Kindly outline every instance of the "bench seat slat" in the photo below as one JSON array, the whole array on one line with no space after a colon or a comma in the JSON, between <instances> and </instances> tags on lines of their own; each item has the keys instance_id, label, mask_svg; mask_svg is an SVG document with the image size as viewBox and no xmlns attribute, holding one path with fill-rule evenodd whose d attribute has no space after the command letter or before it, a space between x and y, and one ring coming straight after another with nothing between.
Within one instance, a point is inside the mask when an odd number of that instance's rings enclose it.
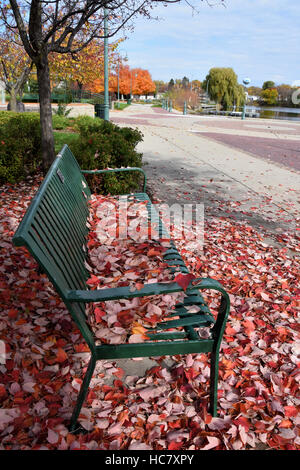
<instances>
[{"instance_id":1,"label":"bench seat slat","mask_svg":"<svg viewBox=\"0 0 300 470\"><path fill-rule=\"evenodd\" d=\"M112 300L125 299L154 295L167 294L169 293L182 292L183 288L176 282L172 282L168 283L153 283L144 285L144 287L138 290L128 286L113 288L109 288L93 290L69 290L65 295L67 300L75 302L96 302ZM194 293L196 289L213 289L218 291L227 297L227 293L219 282L210 278L204 278L202 279L194 279L193 282L197 281L198 285L197 286L192 286L186 290L186 294Z\"/></svg>"},{"instance_id":2,"label":"bench seat slat","mask_svg":"<svg viewBox=\"0 0 300 470\"><path fill-rule=\"evenodd\" d=\"M146 334L147 335L149 340L167 340L182 339L187 338L188 334L184 331L173 332L155 333L156 332L147 331Z\"/></svg>"},{"instance_id":3,"label":"bench seat slat","mask_svg":"<svg viewBox=\"0 0 300 470\"><path fill-rule=\"evenodd\" d=\"M158 324L155 328L151 329L148 329L148 331L154 331L173 328L188 326L201 326L205 325L207 326L213 323L210 316L206 315L199 315L195 314L188 317L181 318L176 320L171 320L166 322L162 322Z\"/></svg>"},{"instance_id":4,"label":"bench seat slat","mask_svg":"<svg viewBox=\"0 0 300 470\"><path fill-rule=\"evenodd\" d=\"M163 256L164 260L171 260L169 261L178 260L182 260L182 258L180 254L168 254Z\"/></svg>"},{"instance_id":5,"label":"bench seat slat","mask_svg":"<svg viewBox=\"0 0 300 470\"><path fill-rule=\"evenodd\" d=\"M145 341L144 343L126 344L110 345L112 344L97 346L96 350L97 354L97 359L113 359L137 357L150 357L180 354L184 354L204 352L211 352L215 342L211 339L200 340L198 339L188 341L184 340L160 342L155 342Z\"/></svg>"},{"instance_id":6,"label":"bench seat slat","mask_svg":"<svg viewBox=\"0 0 300 470\"><path fill-rule=\"evenodd\" d=\"M167 264L171 267L176 266L180 266L186 268L186 266L184 262L180 259L175 260L173 259L168 259L170 260L165 260L166 264Z\"/></svg>"}]
</instances>

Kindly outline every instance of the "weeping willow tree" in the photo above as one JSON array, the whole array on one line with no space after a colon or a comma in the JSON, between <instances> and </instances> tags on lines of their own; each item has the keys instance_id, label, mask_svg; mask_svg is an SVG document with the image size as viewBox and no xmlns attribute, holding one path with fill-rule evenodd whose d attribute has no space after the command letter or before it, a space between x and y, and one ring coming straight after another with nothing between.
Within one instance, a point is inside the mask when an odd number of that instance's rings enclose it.
<instances>
[{"instance_id":1,"label":"weeping willow tree","mask_svg":"<svg viewBox=\"0 0 300 470\"><path fill-rule=\"evenodd\" d=\"M207 91L210 98L211 99L222 106L222 109L226 110L234 106L239 107L243 105L245 100L245 96L244 87L238 83L237 76L232 68L211 68L202 85L202 88Z\"/></svg>"}]
</instances>

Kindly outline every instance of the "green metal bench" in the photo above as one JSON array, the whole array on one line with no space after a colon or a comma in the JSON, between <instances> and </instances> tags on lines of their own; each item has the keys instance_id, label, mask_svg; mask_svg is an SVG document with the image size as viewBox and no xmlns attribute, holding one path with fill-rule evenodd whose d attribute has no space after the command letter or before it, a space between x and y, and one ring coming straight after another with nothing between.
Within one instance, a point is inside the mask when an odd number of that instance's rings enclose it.
<instances>
[{"instance_id":1,"label":"green metal bench","mask_svg":"<svg viewBox=\"0 0 300 470\"><path fill-rule=\"evenodd\" d=\"M87 303L165 294L183 291L182 287L175 282L149 284L138 290L133 291L129 287L109 288L91 291L86 283L89 274L85 267L86 251L83 246L86 242L88 231L86 223L89 213L88 201L91 194L83 173L91 173L81 169L69 148L66 144L57 156L13 237L13 243L17 246L25 246L36 260L43 272L47 274L83 336L91 351L91 357L71 419L70 429L73 433L79 426L77 420L88 390L97 360L140 357L150 357L207 352L211 352L210 397L210 411L213 416L217 416L217 394L219 350L229 310L229 296L218 281L208 278L198 279L191 282L186 290L184 301L176 305L172 316L178 319L161 322L156 330L150 328L147 334L150 339L142 343L110 344L96 345L94 334L87 322L85 307ZM124 168L109 170L95 170L99 173L126 171L140 171L144 176L144 185L143 192L134 194L138 200L145 201L151 221L156 217L160 224L161 235L165 235L165 229L145 191L146 176L140 168ZM164 260L173 272L179 268L181 273L189 273L173 241L169 248L164 254ZM221 293L220 307L216 321L205 303L200 291L206 289L213 289ZM212 325L210 337L205 339L199 337L197 328ZM201 309L196 313L189 313L188 305L196 305ZM170 332L169 328L178 330Z\"/></svg>"}]
</instances>

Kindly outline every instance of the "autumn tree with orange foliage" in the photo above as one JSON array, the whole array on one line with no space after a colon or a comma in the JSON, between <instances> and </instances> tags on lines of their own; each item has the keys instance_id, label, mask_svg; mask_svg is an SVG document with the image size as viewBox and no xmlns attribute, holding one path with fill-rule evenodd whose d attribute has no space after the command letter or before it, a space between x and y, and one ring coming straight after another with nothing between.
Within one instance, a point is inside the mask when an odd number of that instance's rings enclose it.
<instances>
[{"instance_id":1,"label":"autumn tree with orange foliage","mask_svg":"<svg viewBox=\"0 0 300 470\"><path fill-rule=\"evenodd\" d=\"M134 78L133 83L132 93L135 95L146 95L146 96L151 93L155 92L156 88L155 84L152 80L151 76L148 70L140 69L141 68L137 68L132 70L132 74Z\"/></svg>"},{"instance_id":2,"label":"autumn tree with orange foliage","mask_svg":"<svg viewBox=\"0 0 300 470\"><path fill-rule=\"evenodd\" d=\"M130 69L128 65L125 65L121 63L119 65L119 93L122 95L129 95L131 90L132 82L131 83L132 78L132 74ZM104 88L104 82L102 78L98 78L89 84L89 89L94 92L99 93L103 92ZM116 74L109 74L109 91L117 93L118 87L118 78Z\"/></svg>"},{"instance_id":3,"label":"autumn tree with orange foliage","mask_svg":"<svg viewBox=\"0 0 300 470\"><path fill-rule=\"evenodd\" d=\"M120 95L147 95L155 91L156 87L154 83L148 70L144 70L139 68L132 69L127 65L120 63L119 68L119 91ZM113 92L117 93L118 89L118 75L114 74L109 76L109 90Z\"/></svg>"}]
</instances>

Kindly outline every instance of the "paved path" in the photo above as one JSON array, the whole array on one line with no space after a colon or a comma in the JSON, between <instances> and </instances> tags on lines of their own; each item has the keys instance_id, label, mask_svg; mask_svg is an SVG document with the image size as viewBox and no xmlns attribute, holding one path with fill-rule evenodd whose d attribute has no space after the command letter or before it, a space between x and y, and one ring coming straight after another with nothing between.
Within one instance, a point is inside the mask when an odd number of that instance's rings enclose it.
<instances>
[{"instance_id":1,"label":"paved path","mask_svg":"<svg viewBox=\"0 0 300 470\"><path fill-rule=\"evenodd\" d=\"M300 123L249 118L244 121L233 118L220 117L184 116L178 113L170 113L159 108L153 108L149 105L132 105L124 110L110 112L110 120L122 126L127 125L140 128L144 135L144 141L138 146L144 155L143 159L149 182L150 192L161 200L168 203L204 203L206 215L229 215L238 219L242 219L258 227L262 226L274 232L295 228L296 221L300 214L300 181L299 162L300 140Z\"/></svg>"}]
</instances>

